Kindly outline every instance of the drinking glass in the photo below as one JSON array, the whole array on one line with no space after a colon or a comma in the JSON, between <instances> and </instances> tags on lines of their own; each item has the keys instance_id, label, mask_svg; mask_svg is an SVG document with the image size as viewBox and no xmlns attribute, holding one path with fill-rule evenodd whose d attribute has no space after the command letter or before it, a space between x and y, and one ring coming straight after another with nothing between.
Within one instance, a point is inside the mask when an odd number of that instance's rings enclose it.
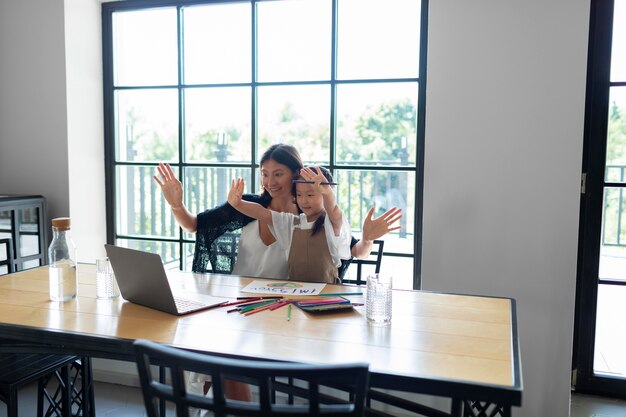
<instances>
[{"instance_id":1,"label":"drinking glass","mask_svg":"<svg viewBox=\"0 0 626 417\"><path fill-rule=\"evenodd\" d=\"M100 299L109 299L118 297L120 294L114 273L108 258L101 258L96 260L96 296Z\"/></svg>"},{"instance_id":2,"label":"drinking glass","mask_svg":"<svg viewBox=\"0 0 626 417\"><path fill-rule=\"evenodd\" d=\"M366 317L369 322L375 324L390 324L392 316L392 277L376 273L367 277L366 300Z\"/></svg>"}]
</instances>

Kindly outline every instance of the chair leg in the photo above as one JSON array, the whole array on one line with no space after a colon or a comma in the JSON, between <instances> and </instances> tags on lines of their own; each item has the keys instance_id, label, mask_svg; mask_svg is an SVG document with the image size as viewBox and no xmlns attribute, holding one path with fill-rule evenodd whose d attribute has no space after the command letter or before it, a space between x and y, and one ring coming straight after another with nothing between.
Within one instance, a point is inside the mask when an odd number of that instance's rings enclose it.
<instances>
[{"instance_id":1,"label":"chair leg","mask_svg":"<svg viewBox=\"0 0 626 417\"><path fill-rule=\"evenodd\" d=\"M17 388L12 388L9 393L7 405L7 417L17 417L18 415L18 392Z\"/></svg>"},{"instance_id":2,"label":"chair leg","mask_svg":"<svg viewBox=\"0 0 626 417\"><path fill-rule=\"evenodd\" d=\"M82 417L95 417L95 403L94 386L92 368L91 357L83 357L81 361L82 363L82 375L81 377L83 389L83 412Z\"/></svg>"}]
</instances>

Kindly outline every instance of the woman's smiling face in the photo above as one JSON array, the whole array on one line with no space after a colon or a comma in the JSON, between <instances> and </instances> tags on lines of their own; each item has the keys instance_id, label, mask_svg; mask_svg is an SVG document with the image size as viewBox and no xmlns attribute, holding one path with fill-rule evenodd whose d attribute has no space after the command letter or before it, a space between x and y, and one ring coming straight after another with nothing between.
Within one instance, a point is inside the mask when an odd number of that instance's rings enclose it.
<instances>
[{"instance_id":1,"label":"woman's smiling face","mask_svg":"<svg viewBox=\"0 0 626 417\"><path fill-rule=\"evenodd\" d=\"M281 197L292 194L292 186L293 174L290 168L271 159L263 163L261 167L261 172L262 186L270 195L273 198Z\"/></svg>"}]
</instances>

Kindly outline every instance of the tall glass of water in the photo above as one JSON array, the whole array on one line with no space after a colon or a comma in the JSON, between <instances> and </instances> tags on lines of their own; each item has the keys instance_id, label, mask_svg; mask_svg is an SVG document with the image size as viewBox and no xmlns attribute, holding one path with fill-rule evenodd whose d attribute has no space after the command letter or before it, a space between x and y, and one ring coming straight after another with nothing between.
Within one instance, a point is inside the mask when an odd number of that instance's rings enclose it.
<instances>
[{"instance_id":1,"label":"tall glass of water","mask_svg":"<svg viewBox=\"0 0 626 417\"><path fill-rule=\"evenodd\" d=\"M96 260L96 296L100 299L106 299L118 297L120 293L112 267L108 258L101 258Z\"/></svg>"},{"instance_id":2,"label":"tall glass of water","mask_svg":"<svg viewBox=\"0 0 626 417\"><path fill-rule=\"evenodd\" d=\"M392 276L375 273L367 277L366 300L366 315L367 319L370 323L383 325L391 323L392 313Z\"/></svg>"}]
</instances>

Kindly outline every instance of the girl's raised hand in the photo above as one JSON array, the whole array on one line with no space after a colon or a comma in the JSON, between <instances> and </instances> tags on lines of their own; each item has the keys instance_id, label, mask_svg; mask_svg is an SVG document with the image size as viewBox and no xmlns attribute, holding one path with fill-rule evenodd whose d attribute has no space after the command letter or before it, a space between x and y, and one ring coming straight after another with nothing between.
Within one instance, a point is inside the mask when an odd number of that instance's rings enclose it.
<instances>
[{"instance_id":1,"label":"girl's raised hand","mask_svg":"<svg viewBox=\"0 0 626 417\"><path fill-rule=\"evenodd\" d=\"M378 217L373 219L374 208L370 209L363 223L363 239L369 241L377 239L389 232L400 229L401 225L393 225L402 218L402 209L395 207L393 207Z\"/></svg>"},{"instance_id":2,"label":"girl's raised hand","mask_svg":"<svg viewBox=\"0 0 626 417\"><path fill-rule=\"evenodd\" d=\"M307 181L312 181L314 186L318 188L321 194L326 194L333 191L332 190L330 185L322 185L321 182L327 182L327 179L318 167L314 167L315 171L310 167L305 167L300 170L300 174L303 179Z\"/></svg>"},{"instance_id":3,"label":"girl's raised hand","mask_svg":"<svg viewBox=\"0 0 626 417\"><path fill-rule=\"evenodd\" d=\"M153 178L157 183L161 189L164 197L170 206L174 209L178 209L183 207L183 197L182 184L176 177L173 170L169 164L165 163L160 163L157 167L158 175L154 175Z\"/></svg>"},{"instance_id":4,"label":"girl's raised hand","mask_svg":"<svg viewBox=\"0 0 626 417\"><path fill-rule=\"evenodd\" d=\"M231 206L236 208L241 203L244 190L245 182L243 178L238 178L237 180L233 179L231 183L231 189L229 192L227 199L228 202Z\"/></svg>"}]
</instances>

